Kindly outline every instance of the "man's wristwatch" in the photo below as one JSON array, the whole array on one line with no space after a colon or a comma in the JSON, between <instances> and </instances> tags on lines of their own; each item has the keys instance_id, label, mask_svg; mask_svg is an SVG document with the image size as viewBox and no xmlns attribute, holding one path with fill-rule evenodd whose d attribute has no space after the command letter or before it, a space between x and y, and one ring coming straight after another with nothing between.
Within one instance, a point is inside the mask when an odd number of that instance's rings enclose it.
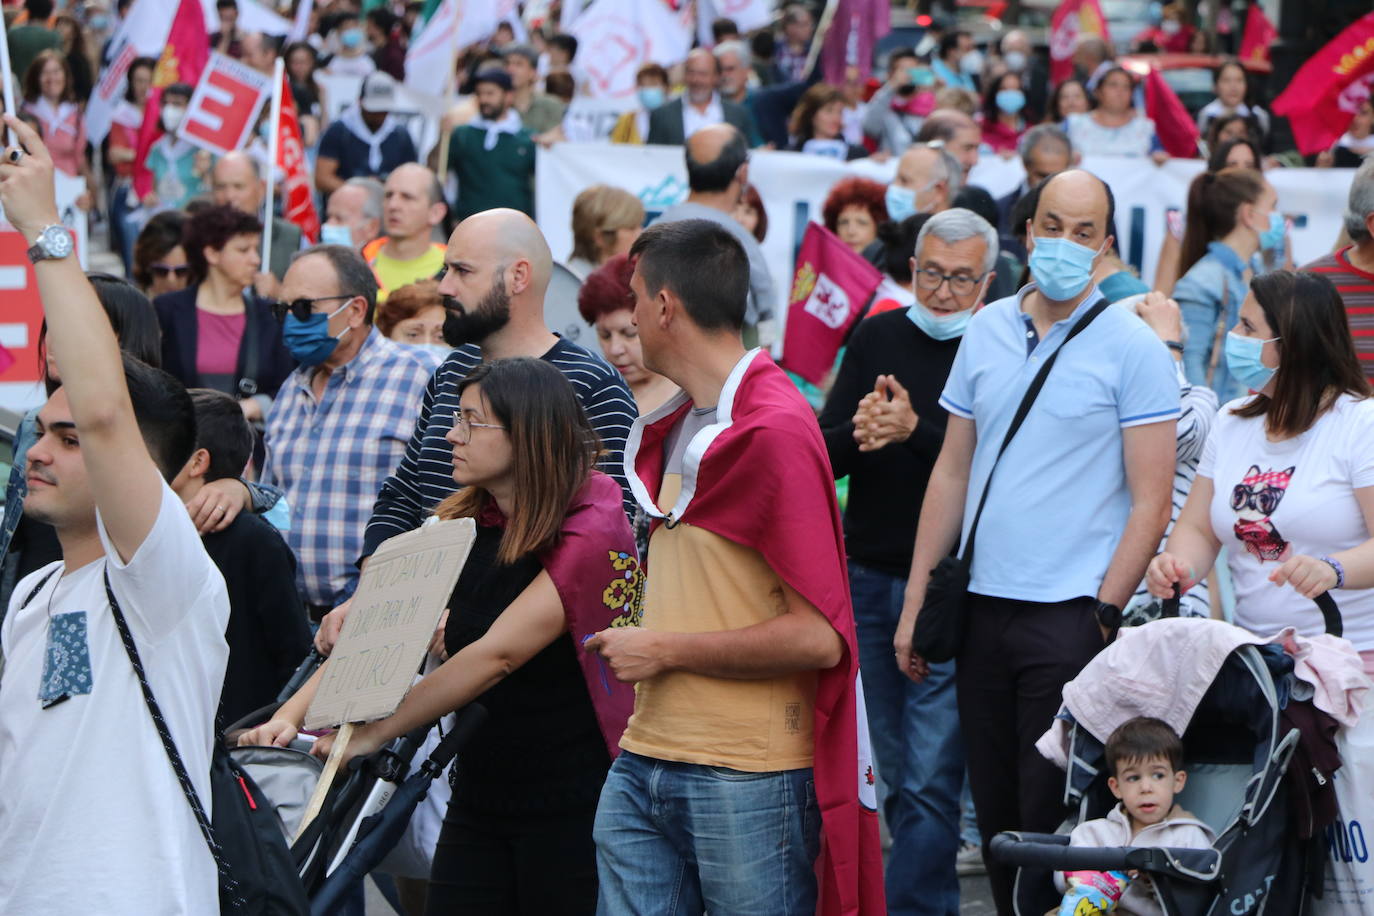
<instances>
[{"instance_id":1,"label":"man's wristwatch","mask_svg":"<svg viewBox=\"0 0 1374 916\"><path fill-rule=\"evenodd\" d=\"M28 258L35 264L40 260L65 258L73 253L74 244L71 232L62 224L49 224L42 229L34 243L27 251Z\"/></svg>"},{"instance_id":2,"label":"man's wristwatch","mask_svg":"<svg viewBox=\"0 0 1374 916\"><path fill-rule=\"evenodd\" d=\"M1099 624L1103 627L1109 629L1118 629L1122 624L1123 612L1121 608L1098 599L1095 606L1095 615Z\"/></svg>"}]
</instances>

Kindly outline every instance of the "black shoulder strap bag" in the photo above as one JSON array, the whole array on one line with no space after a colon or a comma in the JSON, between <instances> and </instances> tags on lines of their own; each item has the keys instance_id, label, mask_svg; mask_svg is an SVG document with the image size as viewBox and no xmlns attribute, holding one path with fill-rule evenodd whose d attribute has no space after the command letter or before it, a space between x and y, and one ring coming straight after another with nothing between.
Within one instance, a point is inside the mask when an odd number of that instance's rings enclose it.
<instances>
[{"instance_id":1,"label":"black shoulder strap bag","mask_svg":"<svg viewBox=\"0 0 1374 916\"><path fill-rule=\"evenodd\" d=\"M976 533L989 493L993 474L997 464L1026 418L1059 354L1065 346L1107 308L1109 304L1104 298L1084 314L1068 333L1063 342L1045 361L1029 386L1004 437L984 486L961 556L954 554L942 560L931 574L924 601L915 625L913 643L914 652L929 662L944 662L956 657L961 647L965 630L965 612Z\"/></svg>"},{"instance_id":2,"label":"black shoulder strap bag","mask_svg":"<svg viewBox=\"0 0 1374 916\"><path fill-rule=\"evenodd\" d=\"M205 811L150 686L128 624L105 572L104 585L111 611L125 649L138 680L144 700L172 768L214 860L217 871L221 912L262 916L306 916L310 907L272 806L248 774L225 751L222 738L217 734L209 773L214 815L213 825Z\"/></svg>"}]
</instances>

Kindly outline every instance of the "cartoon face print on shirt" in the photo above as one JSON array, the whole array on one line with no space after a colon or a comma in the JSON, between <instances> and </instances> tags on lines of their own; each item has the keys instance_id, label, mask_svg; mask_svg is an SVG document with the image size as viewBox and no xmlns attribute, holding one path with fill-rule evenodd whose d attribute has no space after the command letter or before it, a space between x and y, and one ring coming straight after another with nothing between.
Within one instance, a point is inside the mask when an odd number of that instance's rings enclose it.
<instances>
[{"instance_id":1,"label":"cartoon face print on shirt","mask_svg":"<svg viewBox=\"0 0 1374 916\"><path fill-rule=\"evenodd\" d=\"M1240 483L1232 489L1231 506L1238 516L1234 528L1235 535L1244 545L1246 550L1262 562L1269 561L1282 562L1290 555L1291 547L1269 518L1278 508L1296 468L1292 466L1285 469L1261 471L1257 465L1251 465Z\"/></svg>"}]
</instances>

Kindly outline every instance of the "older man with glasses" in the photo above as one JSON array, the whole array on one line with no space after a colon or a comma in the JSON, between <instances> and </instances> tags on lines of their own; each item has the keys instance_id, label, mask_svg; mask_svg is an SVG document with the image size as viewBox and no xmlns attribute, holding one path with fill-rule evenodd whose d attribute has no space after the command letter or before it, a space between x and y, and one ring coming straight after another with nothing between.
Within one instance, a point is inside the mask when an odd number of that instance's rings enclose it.
<instances>
[{"instance_id":1,"label":"older man with glasses","mask_svg":"<svg viewBox=\"0 0 1374 916\"><path fill-rule=\"evenodd\" d=\"M947 413L938 403L970 316L982 306L998 254L997 230L971 211L955 208L936 213L922 226L911 262L916 303L907 310L885 312L860 322L852 336L820 420L835 477L850 476L844 531L869 729L881 783L884 816L893 840L886 887L889 914L956 915L960 906L956 868L964 762L955 698L954 663L934 664L929 678L914 684L893 664L893 640L901 610L924 492L943 440Z\"/></svg>"},{"instance_id":2,"label":"older man with glasses","mask_svg":"<svg viewBox=\"0 0 1374 916\"><path fill-rule=\"evenodd\" d=\"M291 526L285 535L298 560L297 585L315 620L352 594L358 579L356 561L377 492L403 456L427 384L440 359L431 353L390 341L372 326L378 289L373 272L354 248L325 244L296 255L282 282L283 299L272 306L283 327L283 340L300 365L283 384L266 421L267 460L262 480L283 489L292 508Z\"/></svg>"}]
</instances>

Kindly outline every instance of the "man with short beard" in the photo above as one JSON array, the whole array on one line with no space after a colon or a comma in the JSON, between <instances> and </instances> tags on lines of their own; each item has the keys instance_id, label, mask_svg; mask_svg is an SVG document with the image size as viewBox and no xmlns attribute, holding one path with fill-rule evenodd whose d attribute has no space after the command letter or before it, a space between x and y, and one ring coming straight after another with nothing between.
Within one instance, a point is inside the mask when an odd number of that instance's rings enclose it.
<instances>
[{"instance_id":1,"label":"man with short beard","mask_svg":"<svg viewBox=\"0 0 1374 916\"><path fill-rule=\"evenodd\" d=\"M454 213L459 220L484 210L509 207L533 216L533 180L535 164L535 148L531 133L523 127L519 112L514 108L511 77L502 70L489 70L477 73L474 90L480 114L468 123L454 128L449 143L448 169L458 180L458 194Z\"/></svg>"},{"instance_id":2,"label":"man with short beard","mask_svg":"<svg viewBox=\"0 0 1374 916\"><path fill-rule=\"evenodd\" d=\"M477 363L512 357L538 357L550 362L568 377L603 447L598 467L623 486L626 514L633 516L635 503L626 482L623 454L630 426L638 414L633 397L620 374L584 348L551 332L544 323L544 299L552 269L552 257L542 233L529 217L508 208L477 213L464 220L450 236L439 287L448 311L444 327L445 341L457 348L436 371L425 392L420 413L402 461L382 485L366 529L360 565L388 538L416 528L441 500L457 489L452 477L452 448L446 439L459 403L459 385ZM316 638L316 646L327 655L337 638L350 605L346 602L325 617Z\"/></svg>"}]
</instances>

